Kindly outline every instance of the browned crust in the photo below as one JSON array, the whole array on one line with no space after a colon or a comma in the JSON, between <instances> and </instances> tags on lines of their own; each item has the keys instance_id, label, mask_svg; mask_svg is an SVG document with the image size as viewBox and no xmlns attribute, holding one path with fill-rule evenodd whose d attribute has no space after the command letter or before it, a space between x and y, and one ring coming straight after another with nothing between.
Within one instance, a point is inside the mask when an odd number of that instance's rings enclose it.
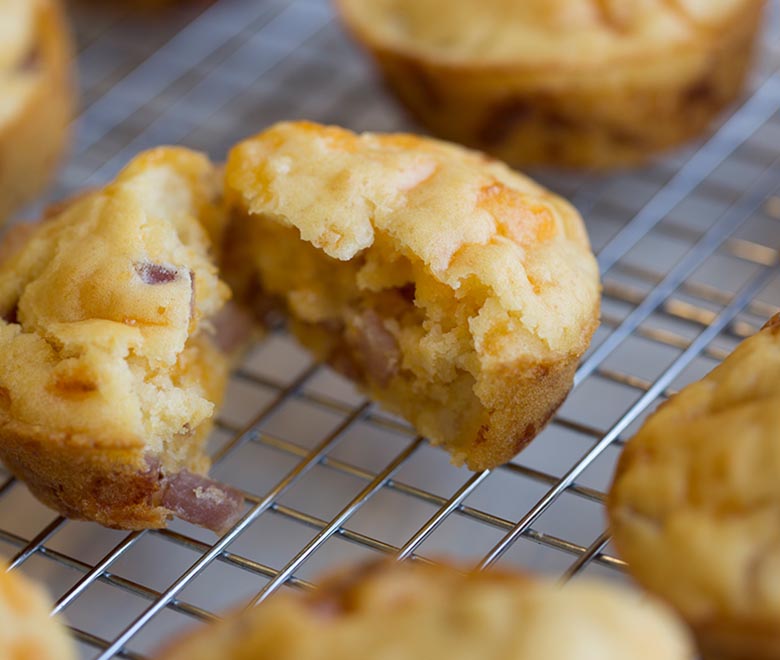
<instances>
[{"instance_id":1,"label":"browned crust","mask_svg":"<svg viewBox=\"0 0 780 660\"><path fill-rule=\"evenodd\" d=\"M0 458L14 476L23 481L39 500L68 518L91 520L109 527L127 529L160 528L165 526L171 512L153 504L160 496L161 475L145 462L142 447L116 448L102 448L93 439L80 436L71 436L12 420L3 412L0 416Z\"/></svg>"},{"instance_id":2,"label":"browned crust","mask_svg":"<svg viewBox=\"0 0 780 660\"><path fill-rule=\"evenodd\" d=\"M494 468L509 461L525 448L547 425L568 396L579 359L579 354L572 354L554 362L524 363L506 366L491 374L491 387L487 422L482 431L465 450L465 461L469 469L476 471Z\"/></svg>"},{"instance_id":3,"label":"browned crust","mask_svg":"<svg viewBox=\"0 0 780 660\"><path fill-rule=\"evenodd\" d=\"M164 447L160 453L151 453L143 439L135 437L96 437L46 428L11 418L8 409L10 402L6 389L0 387L0 459L12 474L26 485L36 498L68 518L93 521L112 528L133 530L164 528L172 517L177 516L221 533L226 527L212 527L210 522L199 522L185 512L168 508L177 506L169 491L182 472L206 476L211 462L202 448L213 426L213 419L206 420L193 430L174 453ZM203 341L203 363L197 366L202 381L208 385L207 398L217 406L221 404L230 359L238 356L241 347L233 349L232 357L222 354L207 341ZM241 499L240 492L206 479L203 483L222 488L227 504L232 497ZM235 516L228 516L224 525L235 523Z\"/></svg>"},{"instance_id":4,"label":"browned crust","mask_svg":"<svg viewBox=\"0 0 780 660\"><path fill-rule=\"evenodd\" d=\"M599 308L597 304L590 321L582 330L581 349L555 360L521 361L496 367L486 376L491 385L480 399L485 409L480 420L474 420L475 434L466 446L451 446L441 439L431 439L464 460L468 468L474 471L492 469L509 461L521 451L544 429L568 395L581 354L585 351L598 324ZM413 415L404 410L402 402L388 400L385 387L388 383L381 383L360 367L360 360L346 340L343 328L308 324L292 319L291 328L299 341L321 359L355 383L375 400L402 414L414 424Z\"/></svg>"},{"instance_id":5,"label":"browned crust","mask_svg":"<svg viewBox=\"0 0 780 660\"><path fill-rule=\"evenodd\" d=\"M0 459L14 476L25 483L35 497L65 517L96 522L111 528L135 530L165 527L169 519L180 514L163 505L170 480L182 469L205 475L210 461L200 453L200 446L211 427L210 423L203 424L192 439L192 456L168 470L162 465L169 463L171 457L147 454L144 445L134 438L115 438L99 440L84 435L59 432L13 420L4 411L0 413Z\"/></svg>"},{"instance_id":6,"label":"browned crust","mask_svg":"<svg viewBox=\"0 0 780 660\"><path fill-rule=\"evenodd\" d=\"M38 194L49 182L70 138L69 125L73 114L75 85L71 66L72 46L62 9L57 0L42 3L37 20L37 33L39 53L38 65L43 73L39 85L18 117L0 129L0 221L4 220L15 210Z\"/></svg>"},{"instance_id":7,"label":"browned crust","mask_svg":"<svg viewBox=\"0 0 780 660\"><path fill-rule=\"evenodd\" d=\"M520 63L456 63L396 50L374 40L370 33L352 20L343 0L339 0L342 16L353 35L371 52L384 79L414 117L436 135L487 151L515 166L545 164L572 167L605 168L639 163L656 153L683 143L704 132L720 111L739 97L748 71L764 4L763 0L748 2L722 25L711 27L702 41L643 58L627 58L610 66L567 70L550 66L529 67ZM658 81L657 71L666 63L669 75ZM697 61L684 76L681 62ZM657 73L644 80L641 73L643 66Z\"/></svg>"},{"instance_id":8,"label":"browned crust","mask_svg":"<svg viewBox=\"0 0 780 660\"><path fill-rule=\"evenodd\" d=\"M12 417L9 411L10 400L5 389L0 387L0 459L14 476L26 484L35 497L64 516L73 519L90 520L112 528L131 529L163 528L175 513L160 504L165 494L166 478L183 470L206 475L210 461L202 451L202 446L213 425L209 419L198 426L187 440L187 447L177 458L164 454L157 456L149 453L142 439L134 437L93 437L83 434L65 432L27 423ZM207 369L211 380L202 377L209 387L208 398L217 405L221 403L227 371L228 358L215 349L209 340L200 341L203 362L195 367L203 372Z\"/></svg>"},{"instance_id":9,"label":"browned crust","mask_svg":"<svg viewBox=\"0 0 780 660\"><path fill-rule=\"evenodd\" d=\"M580 329L580 342L572 351L553 360L540 360L534 363L524 362L504 366L491 374L491 386L487 402L490 407L489 424L485 442L473 443L466 456L467 466L474 471L495 467L509 461L529 444L546 426L566 399L572 387L575 373L581 357L587 349L600 322L600 302L597 302L587 323Z\"/></svg>"}]
</instances>

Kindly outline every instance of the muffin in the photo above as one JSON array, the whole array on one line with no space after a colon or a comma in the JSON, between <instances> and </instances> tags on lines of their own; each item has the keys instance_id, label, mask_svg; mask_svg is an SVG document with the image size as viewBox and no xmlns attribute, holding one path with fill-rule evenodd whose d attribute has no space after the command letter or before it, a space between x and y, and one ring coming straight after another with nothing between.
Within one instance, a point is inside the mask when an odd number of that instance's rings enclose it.
<instances>
[{"instance_id":1,"label":"muffin","mask_svg":"<svg viewBox=\"0 0 780 660\"><path fill-rule=\"evenodd\" d=\"M59 0L3 0L0 4L0 221L38 194L50 180L68 142L75 95L71 67L71 42Z\"/></svg>"},{"instance_id":2,"label":"muffin","mask_svg":"<svg viewBox=\"0 0 780 660\"><path fill-rule=\"evenodd\" d=\"M760 333L748 339L704 379L689 386L659 408L627 446L620 460L608 500L611 528L618 551L628 561L631 572L644 587L664 598L686 618L698 636L704 658L722 660L780 660L780 521L777 515L780 501L780 316L776 316Z\"/></svg>"},{"instance_id":3,"label":"muffin","mask_svg":"<svg viewBox=\"0 0 780 660\"><path fill-rule=\"evenodd\" d=\"M435 134L491 153L515 166L539 164L573 167L602 168L633 164L703 133L721 110L738 97L745 81L762 13L763 0L664 1L571 0L335 0L350 32L371 52L385 80L415 117Z\"/></svg>"},{"instance_id":4,"label":"muffin","mask_svg":"<svg viewBox=\"0 0 780 660\"><path fill-rule=\"evenodd\" d=\"M218 277L211 246L224 225L219 174L204 156L184 149L160 148L137 156L111 185L79 197L39 224L12 233L2 251L4 260L0 265L0 458L37 498L66 516L126 529L163 527L171 514L218 531L230 526L244 508L241 495L204 477L210 463L202 448L215 409L223 395L229 363L228 351L215 331L230 291Z\"/></svg>"},{"instance_id":5,"label":"muffin","mask_svg":"<svg viewBox=\"0 0 780 660\"><path fill-rule=\"evenodd\" d=\"M568 393L577 364L597 325L599 310L599 274L581 218L570 204L500 163L454 145L410 135L355 134L343 129L304 122L280 123L233 148L226 166L226 196L230 218L225 251L225 274L240 300L274 299L286 311L292 331L306 348L348 377L387 410L403 416L432 441L448 449L457 465L465 462L473 470L489 469L509 460L542 430Z\"/></svg>"},{"instance_id":6,"label":"muffin","mask_svg":"<svg viewBox=\"0 0 780 660\"><path fill-rule=\"evenodd\" d=\"M683 628L671 613L655 602L643 600L617 588L597 583L579 582L562 587L514 573L461 573L451 567L383 562L366 565L327 580L317 592L281 594L255 608L194 633L160 655L161 660L267 660L389 659L420 660L443 658L450 660L627 660L692 660L692 646Z\"/></svg>"},{"instance_id":7,"label":"muffin","mask_svg":"<svg viewBox=\"0 0 780 660\"><path fill-rule=\"evenodd\" d=\"M0 660L71 660L76 657L72 643L65 629L57 619L50 616L51 607L47 596L39 586L27 579L18 571L8 572L6 566L0 563Z\"/></svg>"}]
</instances>

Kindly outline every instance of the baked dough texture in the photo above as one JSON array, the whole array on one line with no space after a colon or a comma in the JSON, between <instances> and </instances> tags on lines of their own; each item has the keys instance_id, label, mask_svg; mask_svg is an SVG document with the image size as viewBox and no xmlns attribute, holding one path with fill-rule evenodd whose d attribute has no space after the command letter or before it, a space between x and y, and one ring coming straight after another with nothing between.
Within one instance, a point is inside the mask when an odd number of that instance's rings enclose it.
<instances>
[{"instance_id":1,"label":"baked dough texture","mask_svg":"<svg viewBox=\"0 0 780 660\"><path fill-rule=\"evenodd\" d=\"M350 32L371 52L384 78L408 109L434 134L488 151L515 166L538 164L602 168L636 163L704 132L715 116L738 96L745 82L765 0L457 0L337 0L336 4Z\"/></svg>"},{"instance_id":2,"label":"baked dough texture","mask_svg":"<svg viewBox=\"0 0 780 660\"><path fill-rule=\"evenodd\" d=\"M69 125L72 117L75 96L71 65L72 50L69 32L58 0L0 0L0 221L38 194L50 180L70 137Z\"/></svg>"},{"instance_id":3,"label":"baked dough texture","mask_svg":"<svg viewBox=\"0 0 780 660\"><path fill-rule=\"evenodd\" d=\"M214 326L230 293L217 274L210 245L218 240L224 221L219 174L204 156L179 148L162 148L139 155L105 188L79 197L40 224L11 233L4 245L0 279L0 459L43 502L69 517L93 520L108 526L132 529L163 526L172 514L216 530L226 527L243 508L241 495L204 478L210 462L201 450L215 407L222 398L229 361L215 340Z\"/></svg>"},{"instance_id":4,"label":"baked dough texture","mask_svg":"<svg viewBox=\"0 0 780 660\"><path fill-rule=\"evenodd\" d=\"M256 608L194 633L162 654L161 660L324 660L379 659L429 660L436 657L451 660L692 660L692 644L674 615L658 604L609 585L580 581L563 587L514 573L460 573L451 567L383 562L362 566L326 581L316 592L279 594Z\"/></svg>"},{"instance_id":5,"label":"baked dough texture","mask_svg":"<svg viewBox=\"0 0 780 660\"><path fill-rule=\"evenodd\" d=\"M277 298L288 313L291 328L304 345L353 380L385 408L408 419L418 431L451 452L454 462L480 471L508 461L542 429L569 392L577 363L596 328L599 311L599 277L581 218L568 203L500 163L454 145L410 135L355 134L340 128L294 122L278 124L232 149L226 168L226 192L231 216L226 249L225 274L240 299Z\"/></svg>"},{"instance_id":6,"label":"baked dough texture","mask_svg":"<svg viewBox=\"0 0 780 660\"><path fill-rule=\"evenodd\" d=\"M50 616L51 608L48 597L40 586L27 579L17 570L7 572L6 564L0 563L0 660L71 660L76 657L72 643L65 629L58 619Z\"/></svg>"},{"instance_id":7,"label":"baked dough texture","mask_svg":"<svg viewBox=\"0 0 780 660\"><path fill-rule=\"evenodd\" d=\"M780 658L780 451L780 316L776 316L761 332L748 339L704 379L689 386L659 408L627 446L620 460L608 503L612 531L617 548L640 583L669 602L687 619L697 634L704 656L709 660L774 660Z\"/></svg>"}]
</instances>

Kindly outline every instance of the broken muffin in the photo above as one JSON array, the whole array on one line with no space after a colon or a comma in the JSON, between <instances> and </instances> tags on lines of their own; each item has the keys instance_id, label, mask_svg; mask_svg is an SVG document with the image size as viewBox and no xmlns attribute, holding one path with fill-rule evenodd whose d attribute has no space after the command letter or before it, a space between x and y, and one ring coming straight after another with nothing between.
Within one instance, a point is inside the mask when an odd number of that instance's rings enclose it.
<instances>
[{"instance_id":1,"label":"broken muffin","mask_svg":"<svg viewBox=\"0 0 780 660\"><path fill-rule=\"evenodd\" d=\"M303 345L351 379L384 407L407 418L420 433L451 452L454 462L478 470L504 464L538 434L568 394L579 357L583 354L597 325L599 310L599 272L580 216L570 204L498 162L456 146L411 135L354 134L343 129L304 122L281 123L233 148L226 167L226 192L230 217L225 246L226 273L240 300L276 299L288 313L290 327Z\"/></svg>"},{"instance_id":2,"label":"broken muffin","mask_svg":"<svg viewBox=\"0 0 780 660\"><path fill-rule=\"evenodd\" d=\"M210 463L202 448L225 386L229 360L212 329L231 292L218 276L210 250L223 225L218 173L204 156L183 149L161 148L139 155L105 188L79 197L51 218L8 237L0 273L0 457L14 475L26 483L35 496L67 517L92 520L111 527L130 529L163 527L171 514L218 531L227 528L243 510L241 495L204 477Z\"/></svg>"}]
</instances>

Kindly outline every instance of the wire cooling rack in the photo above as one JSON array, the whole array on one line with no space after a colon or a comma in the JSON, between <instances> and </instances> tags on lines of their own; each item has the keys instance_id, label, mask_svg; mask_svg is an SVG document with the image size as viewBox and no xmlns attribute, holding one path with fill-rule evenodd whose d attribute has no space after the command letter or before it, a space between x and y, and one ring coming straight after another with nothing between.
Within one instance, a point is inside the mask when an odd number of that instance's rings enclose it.
<instances>
[{"instance_id":1,"label":"wire cooling rack","mask_svg":"<svg viewBox=\"0 0 780 660\"><path fill-rule=\"evenodd\" d=\"M780 2L774 0L750 94L711 138L644 169L606 177L536 174L544 183L573 200L585 216L604 276L603 324L577 373L574 391L551 424L531 446L507 466L477 475L451 466L445 453L429 446L404 423L375 408L329 369L315 364L281 331L256 345L234 378L211 445L215 477L245 490L247 516L222 539L176 520L165 530L130 534L63 519L36 502L22 485L5 476L0 483L0 552L25 572L45 582L76 635L83 658L146 657L171 634L214 617L228 607L264 599L279 588L312 588L312 578L324 569L380 554L428 559L446 555L474 565L510 564L567 578L582 573L623 580L623 563L610 551L602 503L620 447L657 403L680 386L703 375L780 307ZM53 197L108 180L136 151L161 143L182 143L222 158L230 144L276 120L304 117L363 130L405 130L413 127L376 83L367 61L348 43L324 0L237 0L173 2L142 12L125 2L70 2L78 42L82 108L75 147Z\"/></svg>"}]
</instances>

